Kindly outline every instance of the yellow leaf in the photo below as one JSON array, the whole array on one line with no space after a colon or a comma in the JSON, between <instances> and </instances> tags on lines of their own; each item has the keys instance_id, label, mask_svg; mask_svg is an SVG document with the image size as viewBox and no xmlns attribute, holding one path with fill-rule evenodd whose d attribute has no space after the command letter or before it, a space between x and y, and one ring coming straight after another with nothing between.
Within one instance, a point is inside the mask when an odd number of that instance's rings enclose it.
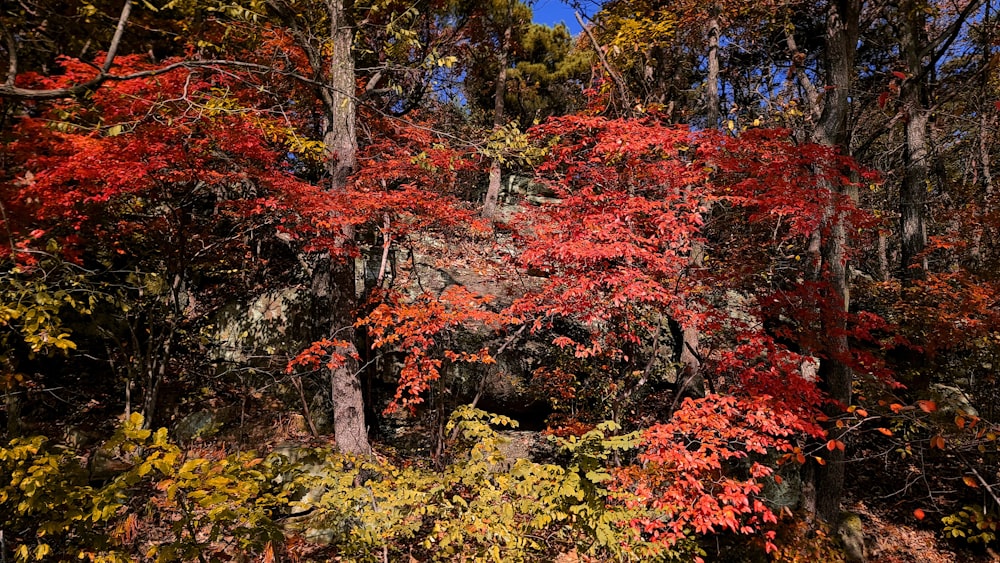
<instances>
[{"instance_id":1,"label":"yellow leaf","mask_svg":"<svg viewBox=\"0 0 1000 563\"><path fill-rule=\"evenodd\" d=\"M979 484L973 476L967 475L962 478L964 483L971 488L978 488Z\"/></svg>"}]
</instances>

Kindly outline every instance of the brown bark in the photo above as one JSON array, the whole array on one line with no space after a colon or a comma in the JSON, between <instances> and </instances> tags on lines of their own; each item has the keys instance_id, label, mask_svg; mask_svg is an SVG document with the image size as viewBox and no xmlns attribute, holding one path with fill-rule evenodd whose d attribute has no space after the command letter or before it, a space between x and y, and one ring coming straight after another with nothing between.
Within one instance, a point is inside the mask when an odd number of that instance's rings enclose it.
<instances>
[{"instance_id":1,"label":"brown bark","mask_svg":"<svg viewBox=\"0 0 1000 563\"><path fill-rule=\"evenodd\" d=\"M929 187L929 141L926 83L921 51L927 40L924 32L926 24L926 14L914 0L904 0L900 6L902 19L901 24L900 50L907 67L908 76L901 88L905 128L905 172L899 195L902 280L910 280L919 277L926 268L926 259L922 259L918 269L914 269L914 262L923 252L927 245L925 200Z\"/></svg>"},{"instance_id":2,"label":"brown bark","mask_svg":"<svg viewBox=\"0 0 1000 563\"><path fill-rule=\"evenodd\" d=\"M850 111L849 92L854 77L861 4L861 0L830 0L827 10L824 60L826 91L822 112L813 133L813 142L834 147L846 153L849 146L848 116ZM852 391L853 373L845 361L849 356L850 351L844 319L839 316L827 316L823 324L827 357L822 361L819 373L821 382L832 399L844 405L850 404ZM828 233L820 246L821 258L831 290L831 299L837 309L845 311L849 309L850 297L846 258L847 234L843 219L833 210L834 201L826 213ZM824 466L817 467L815 477L816 515L827 522L834 523L839 515L845 475L845 455L840 449L835 450L826 454ZM830 186L837 198L856 196L847 185L838 184ZM839 438L839 429L829 428L830 438Z\"/></svg>"},{"instance_id":3,"label":"brown bark","mask_svg":"<svg viewBox=\"0 0 1000 563\"><path fill-rule=\"evenodd\" d=\"M993 125L995 114L986 108L981 108L979 112L980 118L979 144L981 175L981 180L984 198L987 206L992 204L994 189L991 167L990 150L988 134L995 129ZM983 19L984 31L982 35L982 68L980 74L980 98L983 105L987 104L990 81L992 61L992 47L993 43L992 30L990 23L990 6L987 2ZM984 213L990 210L984 206Z\"/></svg>"},{"instance_id":4,"label":"brown bark","mask_svg":"<svg viewBox=\"0 0 1000 563\"><path fill-rule=\"evenodd\" d=\"M719 43L720 27L718 17L713 15L708 22L708 36L706 90L706 115L708 127L714 128L719 126L721 118L721 103L719 89L720 68L719 53ZM695 395L704 396L705 386L700 358L700 329L696 326L685 326L681 332L681 343L680 362L683 367L685 386ZM704 245L699 241L692 241L688 265L692 269L699 269L703 267L704 259ZM679 389L678 398L682 393L683 389ZM714 5L713 10L717 11L718 7Z\"/></svg>"},{"instance_id":5,"label":"brown bark","mask_svg":"<svg viewBox=\"0 0 1000 563\"><path fill-rule=\"evenodd\" d=\"M718 51L719 47L720 27L718 16L712 16L708 24L708 65L706 97L708 129L718 127L721 118L719 85L720 65Z\"/></svg>"},{"instance_id":6,"label":"brown bark","mask_svg":"<svg viewBox=\"0 0 1000 563\"><path fill-rule=\"evenodd\" d=\"M512 30L511 13L508 9L499 56L499 67L495 87L495 103L493 121L493 131L499 130L504 124L504 112L507 70ZM482 212L482 216L486 218L493 218L497 210L497 205L501 184L501 166L499 158L494 158L489 173L489 182Z\"/></svg>"},{"instance_id":7,"label":"brown bark","mask_svg":"<svg viewBox=\"0 0 1000 563\"><path fill-rule=\"evenodd\" d=\"M352 51L353 29L349 22L343 0L328 0L327 4L330 18L332 54L329 70L329 88L325 98L328 122L324 136L324 142L328 157L328 170L331 175L331 190L343 190L347 183L347 178L356 170L358 145L356 131L355 70Z\"/></svg>"},{"instance_id":8,"label":"brown bark","mask_svg":"<svg viewBox=\"0 0 1000 563\"><path fill-rule=\"evenodd\" d=\"M353 357L357 352L354 342L353 318L357 303L355 288L355 264L353 260L333 261L327 256L320 261L329 263L329 268L317 267L313 274L313 294L319 307L329 309L316 311L316 319L329 319L332 326L342 325L333 336L349 343L345 362L330 371L330 387L334 410L333 414L336 445L344 454L369 455L371 451L368 440L357 360ZM354 58L352 52L353 29L347 16L347 8L342 0L327 0L331 29L332 55L329 68L329 88L322 90L327 120L324 142L327 153L327 169L331 179L331 191L345 190L348 178L357 169L357 150ZM343 243L349 244L354 234L350 231L343 233Z\"/></svg>"}]
</instances>

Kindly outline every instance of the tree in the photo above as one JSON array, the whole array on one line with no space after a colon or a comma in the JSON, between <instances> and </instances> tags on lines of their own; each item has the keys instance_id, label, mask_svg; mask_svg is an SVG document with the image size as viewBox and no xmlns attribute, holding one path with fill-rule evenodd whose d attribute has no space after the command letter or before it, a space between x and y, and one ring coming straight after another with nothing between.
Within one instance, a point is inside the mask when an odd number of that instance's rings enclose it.
<instances>
[{"instance_id":1,"label":"tree","mask_svg":"<svg viewBox=\"0 0 1000 563\"><path fill-rule=\"evenodd\" d=\"M314 205L319 193L284 170L282 152L266 138L261 128L282 131L278 125L237 109L248 99L219 95L220 88L233 88L239 83L218 73L175 73L118 83L95 92L88 101L44 105L39 119L23 116L13 130L16 140L7 149L23 159L4 179L3 192L7 233L13 238L5 259L31 269L37 245L50 241L59 252L93 272L94 282L121 287L120 310L110 312L125 325L105 327L105 334L113 343L128 386L138 384L143 396L140 409L149 421L154 420L161 383L179 370L187 354L198 348L197 335L210 321L209 315L225 302L219 284L227 281L246 292L283 265L279 222L310 221L331 209ZM38 77L35 86L56 90L90 72L88 64L65 60L63 74L53 79ZM127 70L139 73L151 66L141 55L118 58ZM234 280L226 272L250 256L262 259ZM60 124L56 127L47 126L46 119Z\"/></svg>"}]
</instances>

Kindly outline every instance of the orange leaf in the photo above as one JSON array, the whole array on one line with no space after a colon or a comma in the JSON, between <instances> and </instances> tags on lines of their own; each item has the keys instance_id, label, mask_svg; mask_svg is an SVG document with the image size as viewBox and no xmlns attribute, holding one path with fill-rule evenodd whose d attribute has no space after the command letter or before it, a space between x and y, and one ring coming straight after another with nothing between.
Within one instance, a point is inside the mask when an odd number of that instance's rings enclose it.
<instances>
[{"instance_id":1,"label":"orange leaf","mask_svg":"<svg viewBox=\"0 0 1000 563\"><path fill-rule=\"evenodd\" d=\"M957 415L955 418L955 423L958 427L960 429L964 429L966 423L965 419L961 415Z\"/></svg>"},{"instance_id":2,"label":"orange leaf","mask_svg":"<svg viewBox=\"0 0 1000 563\"><path fill-rule=\"evenodd\" d=\"M929 444L931 448L944 449L945 445L945 441L943 437L938 434L930 439L930 444Z\"/></svg>"},{"instance_id":3,"label":"orange leaf","mask_svg":"<svg viewBox=\"0 0 1000 563\"><path fill-rule=\"evenodd\" d=\"M962 478L964 483L971 488L978 488L979 484L974 477L967 475Z\"/></svg>"},{"instance_id":4,"label":"orange leaf","mask_svg":"<svg viewBox=\"0 0 1000 563\"><path fill-rule=\"evenodd\" d=\"M913 511L913 514L917 520L923 520L925 516L925 512L921 509L918 508Z\"/></svg>"},{"instance_id":5,"label":"orange leaf","mask_svg":"<svg viewBox=\"0 0 1000 563\"><path fill-rule=\"evenodd\" d=\"M896 403L892 403L889 408L893 413L897 414L903 410L903 405Z\"/></svg>"},{"instance_id":6,"label":"orange leaf","mask_svg":"<svg viewBox=\"0 0 1000 563\"><path fill-rule=\"evenodd\" d=\"M801 452L796 455L796 460L799 464L803 464L807 461L805 457Z\"/></svg>"},{"instance_id":7,"label":"orange leaf","mask_svg":"<svg viewBox=\"0 0 1000 563\"><path fill-rule=\"evenodd\" d=\"M875 429L886 436L892 436L893 434L891 430L887 428L885 428L880 427Z\"/></svg>"},{"instance_id":8,"label":"orange leaf","mask_svg":"<svg viewBox=\"0 0 1000 563\"><path fill-rule=\"evenodd\" d=\"M816 456L814 456L815 461L821 466L825 466L826 464L826 460L820 457Z\"/></svg>"},{"instance_id":9,"label":"orange leaf","mask_svg":"<svg viewBox=\"0 0 1000 563\"><path fill-rule=\"evenodd\" d=\"M937 406L934 401L926 400L922 400L917 402L918 407L922 410L927 413L931 413L937 410Z\"/></svg>"},{"instance_id":10,"label":"orange leaf","mask_svg":"<svg viewBox=\"0 0 1000 563\"><path fill-rule=\"evenodd\" d=\"M826 445L826 448L830 451L834 451L837 447L837 440L829 440Z\"/></svg>"},{"instance_id":11,"label":"orange leaf","mask_svg":"<svg viewBox=\"0 0 1000 563\"><path fill-rule=\"evenodd\" d=\"M863 418L868 416L868 414L866 410L862 408L857 408L859 409L856 409L854 414L860 418Z\"/></svg>"},{"instance_id":12,"label":"orange leaf","mask_svg":"<svg viewBox=\"0 0 1000 563\"><path fill-rule=\"evenodd\" d=\"M784 479L780 476L782 475L774 475L774 479L775 483L780 484L782 484L783 480Z\"/></svg>"}]
</instances>

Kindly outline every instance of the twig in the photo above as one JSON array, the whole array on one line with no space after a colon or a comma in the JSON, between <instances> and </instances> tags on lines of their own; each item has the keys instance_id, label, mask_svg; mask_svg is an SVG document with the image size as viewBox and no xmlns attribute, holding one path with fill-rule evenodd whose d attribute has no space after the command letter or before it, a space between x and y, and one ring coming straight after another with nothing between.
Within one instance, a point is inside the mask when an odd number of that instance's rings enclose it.
<instances>
[{"instance_id":1,"label":"twig","mask_svg":"<svg viewBox=\"0 0 1000 563\"><path fill-rule=\"evenodd\" d=\"M992 487L970 463L966 462L966 464L969 469L997 505L1000 508L1000 498L994 492Z\"/></svg>"},{"instance_id":2,"label":"twig","mask_svg":"<svg viewBox=\"0 0 1000 563\"><path fill-rule=\"evenodd\" d=\"M293 376L291 379L293 386L295 387L299 394L303 409L303 413L306 419L309 428L314 438L319 438L319 434L311 416L311 411L304 393L304 391L300 376Z\"/></svg>"}]
</instances>

